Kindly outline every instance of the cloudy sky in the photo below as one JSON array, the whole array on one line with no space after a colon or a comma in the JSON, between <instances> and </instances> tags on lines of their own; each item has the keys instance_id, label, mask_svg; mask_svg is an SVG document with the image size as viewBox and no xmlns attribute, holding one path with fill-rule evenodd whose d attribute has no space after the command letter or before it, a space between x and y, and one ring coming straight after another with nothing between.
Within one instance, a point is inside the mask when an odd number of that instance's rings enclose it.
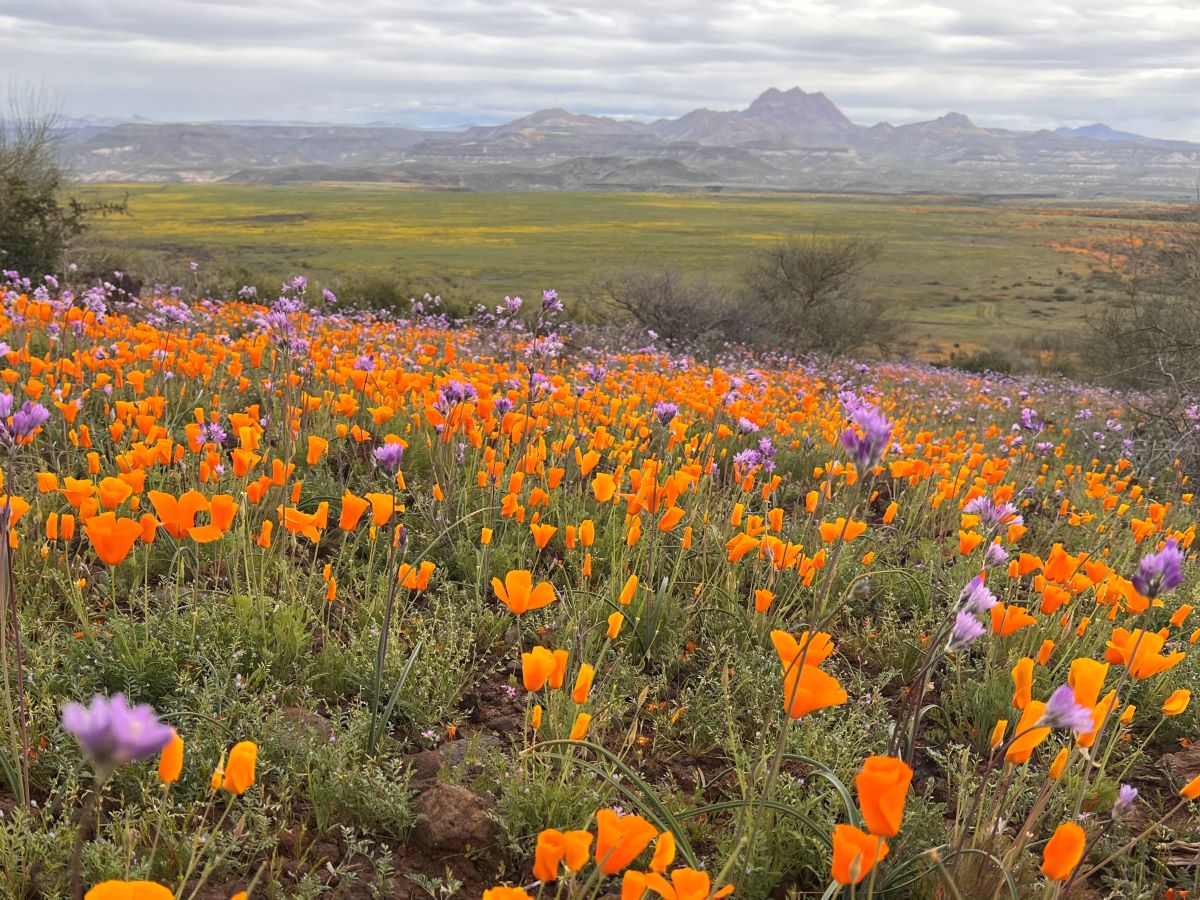
<instances>
[{"instance_id":1,"label":"cloudy sky","mask_svg":"<svg viewBox=\"0 0 1200 900\"><path fill-rule=\"evenodd\" d=\"M768 86L822 90L858 123L921 121L955 109L985 126L1025 127L1098 122L1155 136L1200 139L1200 2L1196 0L711 0L552 0L0 0L0 53L4 72L51 89L69 115L142 116L160 120L262 119L355 122L385 120L417 126L496 122L552 105L583 112L651 117L677 115L697 107L741 108Z\"/></svg>"}]
</instances>

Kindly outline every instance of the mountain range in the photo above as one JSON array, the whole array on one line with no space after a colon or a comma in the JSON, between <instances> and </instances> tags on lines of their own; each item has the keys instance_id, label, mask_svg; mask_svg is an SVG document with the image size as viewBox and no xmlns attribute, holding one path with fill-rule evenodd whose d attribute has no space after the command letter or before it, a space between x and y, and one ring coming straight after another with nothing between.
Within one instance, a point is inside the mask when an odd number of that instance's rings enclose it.
<instances>
[{"instance_id":1,"label":"mountain range","mask_svg":"<svg viewBox=\"0 0 1200 900\"><path fill-rule=\"evenodd\" d=\"M390 182L457 190L755 189L825 191L918 192L1088 197L1116 196L1194 199L1200 164L1200 144L1148 138L1102 125L1029 131L979 127L964 114L952 112L931 121L896 126L855 124L823 93L770 88L741 111L698 109L677 118L647 122L545 109L503 124L439 132L390 126L216 123L192 124L75 120L69 124L63 153L81 180L156 182L224 180L263 183L314 181Z\"/></svg>"}]
</instances>

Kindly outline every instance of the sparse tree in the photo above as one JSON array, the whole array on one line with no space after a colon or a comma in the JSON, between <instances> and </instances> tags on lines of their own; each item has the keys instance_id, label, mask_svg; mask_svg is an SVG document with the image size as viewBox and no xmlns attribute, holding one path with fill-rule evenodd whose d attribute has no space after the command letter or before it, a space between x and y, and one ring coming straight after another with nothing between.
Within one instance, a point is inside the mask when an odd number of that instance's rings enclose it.
<instances>
[{"instance_id":1,"label":"sparse tree","mask_svg":"<svg viewBox=\"0 0 1200 900\"><path fill-rule=\"evenodd\" d=\"M1133 241L1123 255L1122 294L1108 302L1089 322L1097 340L1090 341L1084 353L1094 371L1115 385L1150 390L1164 390L1183 399L1200 395L1200 222L1189 221L1178 224L1157 237Z\"/></svg>"},{"instance_id":2,"label":"sparse tree","mask_svg":"<svg viewBox=\"0 0 1200 900\"><path fill-rule=\"evenodd\" d=\"M1161 234L1130 242L1121 272L1123 292L1109 302L1088 322L1092 333L1080 352L1092 375L1115 386L1138 389L1129 401L1138 407L1150 424L1141 436L1159 462L1180 458L1189 466L1200 466L1200 441L1197 437L1197 406L1200 402L1200 217L1177 223Z\"/></svg>"},{"instance_id":3,"label":"sparse tree","mask_svg":"<svg viewBox=\"0 0 1200 900\"><path fill-rule=\"evenodd\" d=\"M791 236L774 242L753 255L744 272L747 315L766 331L759 342L773 343L795 353L822 352L837 355L874 345L882 349L897 338L900 326L893 312L863 294L863 282L868 269L881 258L882 244L866 237L826 237L813 235L805 237Z\"/></svg>"},{"instance_id":4,"label":"sparse tree","mask_svg":"<svg viewBox=\"0 0 1200 900\"><path fill-rule=\"evenodd\" d=\"M9 86L0 117L0 266L34 278L61 270L70 241L82 232L88 215L122 211L125 205L108 203L92 206L61 196L68 179L59 151L65 133L63 120L46 94L37 89Z\"/></svg>"},{"instance_id":5,"label":"sparse tree","mask_svg":"<svg viewBox=\"0 0 1200 900\"><path fill-rule=\"evenodd\" d=\"M654 333L670 345L695 347L722 341L743 341L748 335L744 319L732 291L703 277L685 277L671 269L658 270L632 270L604 277L598 285L600 295L628 315L642 327Z\"/></svg>"}]
</instances>

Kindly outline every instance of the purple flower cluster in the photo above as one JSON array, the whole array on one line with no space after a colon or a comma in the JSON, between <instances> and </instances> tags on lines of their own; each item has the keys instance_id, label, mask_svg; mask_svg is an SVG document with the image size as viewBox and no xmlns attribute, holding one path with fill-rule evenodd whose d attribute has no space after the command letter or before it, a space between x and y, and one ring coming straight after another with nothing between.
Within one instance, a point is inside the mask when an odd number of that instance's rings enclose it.
<instances>
[{"instance_id":1,"label":"purple flower cluster","mask_svg":"<svg viewBox=\"0 0 1200 900\"><path fill-rule=\"evenodd\" d=\"M774 460L777 451L769 438L762 438L756 447L744 449L735 455L733 459L735 465L741 473L745 474L760 469L767 473L773 472L776 467Z\"/></svg>"},{"instance_id":2,"label":"purple flower cluster","mask_svg":"<svg viewBox=\"0 0 1200 900\"><path fill-rule=\"evenodd\" d=\"M461 404L477 401L478 391L474 384L457 380L450 380L439 390L439 397L433 406L443 412L447 412Z\"/></svg>"},{"instance_id":3,"label":"purple flower cluster","mask_svg":"<svg viewBox=\"0 0 1200 900\"><path fill-rule=\"evenodd\" d=\"M840 440L842 446L847 450L858 469L864 471L872 468L879 463L887 447L891 432L891 425L883 414L873 405L856 399L854 403L848 405L843 397L843 401L851 421L856 427L848 428L841 433Z\"/></svg>"},{"instance_id":4,"label":"purple flower cluster","mask_svg":"<svg viewBox=\"0 0 1200 900\"><path fill-rule=\"evenodd\" d=\"M14 396L10 393L0 394L0 444L10 449L28 442L36 431L49 419L50 412L38 402L26 401L14 412Z\"/></svg>"},{"instance_id":5,"label":"purple flower cluster","mask_svg":"<svg viewBox=\"0 0 1200 900\"><path fill-rule=\"evenodd\" d=\"M998 600L991 590L987 588L980 576L975 576L961 592L959 602L963 609L973 615L982 615L988 612L997 604Z\"/></svg>"},{"instance_id":6,"label":"purple flower cluster","mask_svg":"<svg viewBox=\"0 0 1200 900\"><path fill-rule=\"evenodd\" d=\"M1179 586L1184 581L1182 570L1183 555L1174 539L1166 542L1162 550L1145 556L1140 562L1138 570L1131 579L1136 590L1145 597L1152 599Z\"/></svg>"},{"instance_id":7,"label":"purple flower cluster","mask_svg":"<svg viewBox=\"0 0 1200 900\"><path fill-rule=\"evenodd\" d=\"M966 649L985 633L986 629L977 617L965 609L961 609L957 614L946 648L947 652L954 653Z\"/></svg>"},{"instance_id":8,"label":"purple flower cluster","mask_svg":"<svg viewBox=\"0 0 1200 900\"><path fill-rule=\"evenodd\" d=\"M214 444L219 446L224 444L227 434L220 424L216 423L207 423L201 426L201 431L204 437L204 442Z\"/></svg>"},{"instance_id":9,"label":"purple flower cluster","mask_svg":"<svg viewBox=\"0 0 1200 900\"><path fill-rule=\"evenodd\" d=\"M1138 789L1128 784L1121 784L1119 788L1118 793L1113 805L1111 813L1114 820L1118 820L1124 818L1131 812L1136 801L1139 793Z\"/></svg>"},{"instance_id":10,"label":"purple flower cluster","mask_svg":"<svg viewBox=\"0 0 1200 900\"><path fill-rule=\"evenodd\" d=\"M1040 434L1044 427L1043 423L1035 410L1030 407L1024 407L1021 411L1019 419L1019 427L1027 432L1035 435Z\"/></svg>"},{"instance_id":11,"label":"purple flower cluster","mask_svg":"<svg viewBox=\"0 0 1200 900\"><path fill-rule=\"evenodd\" d=\"M500 315L507 315L512 316L519 312L523 304L523 299L519 296L513 297L505 296L503 304L496 307L496 313Z\"/></svg>"},{"instance_id":12,"label":"purple flower cluster","mask_svg":"<svg viewBox=\"0 0 1200 900\"><path fill-rule=\"evenodd\" d=\"M405 448L400 442L384 443L374 451L374 457L379 468L392 477L399 471Z\"/></svg>"},{"instance_id":13,"label":"purple flower cluster","mask_svg":"<svg viewBox=\"0 0 1200 900\"><path fill-rule=\"evenodd\" d=\"M75 703L68 703L63 707L62 720L64 728L75 736L83 749L99 768L112 768L121 764L145 759L159 752L172 740L174 730L161 722L152 708L144 704L130 707L124 695L119 693L107 698L96 694L88 707Z\"/></svg>"},{"instance_id":14,"label":"purple flower cluster","mask_svg":"<svg viewBox=\"0 0 1200 900\"><path fill-rule=\"evenodd\" d=\"M1023 524L1023 519L1017 512L1017 508L1012 504L1007 502L999 504L994 503L988 497L980 496L974 498L963 507L963 513L979 516L982 526L989 531L1001 525Z\"/></svg>"},{"instance_id":15,"label":"purple flower cluster","mask_svg":"<svg viewBox=\"0 0 1200 900\"><path fill-rule=\"evenodd\" d=\"M986 586L980 576L976 576L960 592L955 620L945 649L951 653L959 652L967 648L987 632L981 620L998 602L997 598Z\"/></svg>"},{"instance_id":16,"label":"purple flower cluster","mask_svg":"<svg viewBox=\"0 0 1200 900\"><path fill-rule=\"evenodd\" d=\"M1088 708L1076 703L1073 689L1068 685L1061 685L1051 695L1041 718L1034 727L1042 727L1070 729L1078 735L1090 733L1094 726L1091 712Z\"/></svg>"},{"instance_id":17,"label":"purple flower cluster","mask_svg":"<svg viewBox=\"0 0 1200 900\"><path fill-rule=\"evenodd\" d=\"M660 423L666 425L678 415L679 408L677 404L666 401L661 401L655 404L654 411Z\"/></svg>"}]
</instances>

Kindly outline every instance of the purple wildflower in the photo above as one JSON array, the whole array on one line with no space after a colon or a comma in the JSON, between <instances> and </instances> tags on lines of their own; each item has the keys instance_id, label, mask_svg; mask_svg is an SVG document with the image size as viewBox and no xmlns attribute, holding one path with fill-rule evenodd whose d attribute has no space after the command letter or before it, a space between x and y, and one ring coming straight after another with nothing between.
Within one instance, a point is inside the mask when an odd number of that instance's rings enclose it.
<instances>
[{"instance_id":1,"label":"purple wildflower","mask_svg":"<svg viewBox=\"0 0 1200 900\"><path fill-rule=\"evenodd\" d=\"M496 307L496 314L505 315L503 314L514 315L521 309L523 302L522 298L518 296L514 297L505 296L503 304Z\"/></svg>"},{"instance_id":2,"label":"purple wildflower","mask_svg":"<svg viewBox=\"0 0 1200 900\"><path fill-rule=\"evenodd\" d=\"M563 302L560 300L556 291L552 289L550 290L544 290L542 296L542 305L543 311L550 312L561 312L564 308Z\"/></svg>"},{"instance_id":3,"label":"purple wildflower","mask_svg":"<svg viewBox=\"0 0 1200 900\"><path fill-rule=\"evenodd\" d=\"M398 442L384 443L373 452L378 466L389 475L393 475L399 470L404 453L404 446Z\"/></svg>"},{"instance_id":4,"label":"purple wildflower","mask_svg":"<svg viewBox=\"0 0 1200 900\"><path fill-rule=\"evenodd\" d=\"M42 426L49 418L50 412L39 403L25 401L21 407L14 412L14 399L11 393L0 394L0 444L12 448L29 441L38 428Z\"/></svg>"},{"instance_id":5,"label":"purple wildflower","mask_svg":"<svg viewBox=\"0 0 1200 900\"><path fill-rule=\"evenodd\" d=\"M993 542L989 546L985 554L985 564L989 566L998 566L1003 564L1008 559L1009 555L1002 545L997 542Z\"/></svg>"},{"instance_id":6,"label":"purple wildflower","mask_svg":"<svg viewBox=\"0 0 1200 900\"><path fill-rule=\"evenodd\" d=\"M1040 434L1044 426L1036 411L1030 407L1024 407L1020 414L1020 427L1026 431L1035 434Z\"/></svg>"},{"instance_id":7,"label":"purple wildflower","mask_svg":"<svg viewBox=\"0 0 1200 900\"><path fill-rule=\"evenodd\" d=\"M1139 792L1135 787L1127 784L1122 784L1119 788L1117 797L1113 805L1111 813L1114 820L1122 819L1130 813L1137 799Z\"/></svg>"},{"instance_id":8,"label":"purple wildflower","mask_svg":"<svg viewBox=\"0 0 1200 900\"><path fill-rule=\"evenodd\" d=\"M861 402L852 408L850 415L851 420L857 428L848 428L840 435L840 442L849 453L859 471L870 469L879 463L887 447L891 431L891 425L883 414L875 407L869 403Z\"/></svg>"},{"instance_id":9,"label":"purple wildflower","mask_svg":"<svg viewBox=\"0 0 1200 900\"><path fill-rule=\"evenodd\" d=\"M46 422L49 418L49 412L42 404L26 401L20 410L13 415L11 426L11 431L16 438L23 441L31 437L34 431Z\"/></svg>"},{"instance_id":10,"label":"purple wildflower","mask_svg":"<svg viewBox=\"0 0 1200 900\"><path fill-rule=\"evenodd\" d=\"M964 611L972 615L981 615L992 609L998 602L996 597L986 586L981 577L976 576L964 588L960 595L959 601Z\"/></svg>"},{"instance_id":11,"label":"purple wildflower","mask_svg":"<svg viewBox=\"0 0 1200 900\"><path fill-rule=\"evenodd\" d=\"M1053 692L1046 704L1045 711L1034 727L1069 728L1077 734L1086 734L1095 727L1090 709L1075 703L1074 690L1068 685L1062 685Z\"/></svg>"},{"instance_id":12,"label":"purple wildflower","mask_svg":"<svg viewBox=\"0 0 1200 900\"><path fill-rule=\"evenodd\" d=\"M1001 525L1023 524L1023 518L1017 514L1017 509L1013 504L1006 502L998 504L993 502L985 496L978 496L969 501L963 508L963 513L979 516L982 526L989 530Z\"/></svg>"},{"instance_id":13,"label":"purple wildflower","mask_svg":"<svg viewBox=\"0 0 1200 900\"><path fill-rule=\"evenodd\" d=\"M947 652L954 653L965 649L985 634L986 629L976 616L964 609L957 613L955 623L946 647Z\"/></svg>"},{"instance_id":14,"label":"purple wildflower","mask_svg":"<svg viewBox=\"0 0 1200 900\"><path fill-rule=\"evenodd\" d=\"M540 356L554 358L560 355L564 348L564 342L558 335L550 334L534 338L525 349L525 357L532 357Z\"/></svg>"},{"instance_id":15,"label":"purple wildflower","mask_svg":"<svg viewBox=\"0 0 1200 900\"><path fill-rule=\"evenodd\" d=\"M661 424L666 425L678 415L679 408L677 404L665 401L661 401L655 404L654 411Z\"/></svg>"},{"instance_id":16,"label":"purple wildflower","mask_svg":"<svg viewBox=\"0 0 1200 900\"><path fill-rule=\"evenodd\" d=\"M207 423L201 428L206 443L212 443L218 445L222 445L225 441L227 437L226 431L217 423Z\"/></svg>"},{"instance_id":17,"label":"purple wildflower","mask_svg":"<svg viewBox=\"0 0 1200 900\"><path fill-rule=\"evenodd\" d=\"M173 732L170 727L160 722L154 710L148 705L129 706L123 694L118 693L109 698L96 694L88 707L71 702L63 707L62 720L64 728L75 736L86 753L101 767L110 767L147 758L162 750L172 740Z\"/></svg>"},{"instance_id":18,"label":"purple wildflower","mask_svg":"<svg viewBox=\"0 0 1200 900\"><path fill-rule=\"evenodd\" d=\"M1131 580L1136 590L1145 597L1152 599L1175 588L1183 582L1182 564L1183 556L1175 540L1168 540L1161 551L1145 556L1140 562L1138 571Z\"/></svg>"},{"instance_id":19,"label":"purple wildflower","mask_svg":"<svg viewBox=\"0 0 1200 900\"><path fill-rule=\"evenodd\" d=\"M478 391L474 384L457 380L450 380L440 390L438 400L435 405L440 410L447 411L461 404L475 401L478 396Z\"/></svg>"}]
</instances>

